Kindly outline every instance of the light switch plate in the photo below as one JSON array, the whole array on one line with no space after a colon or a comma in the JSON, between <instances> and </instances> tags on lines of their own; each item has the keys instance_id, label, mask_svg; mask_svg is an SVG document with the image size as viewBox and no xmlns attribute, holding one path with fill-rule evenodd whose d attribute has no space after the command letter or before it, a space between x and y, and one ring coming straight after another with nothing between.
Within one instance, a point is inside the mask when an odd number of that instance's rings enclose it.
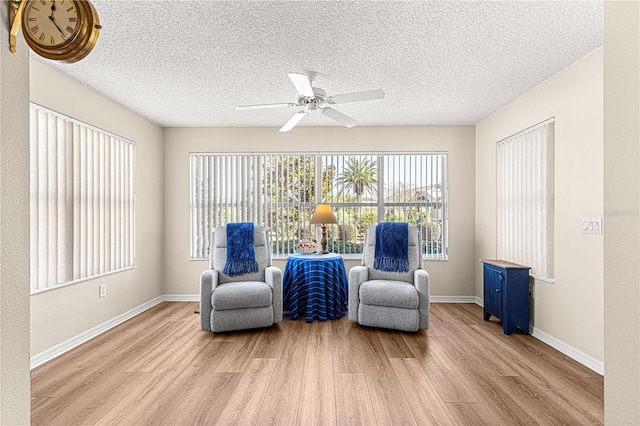
<instances>
[{"instance_id":1,"label":"light switch plate","mask_svg":"<svg viewBox=\"0 0 640 426\"><path fill-rule=\"evenodd\" d=\"M586 234L598 234L598 235L602 234L602 218L581 218L581 233Z\"/></svg>"}]
</instances>

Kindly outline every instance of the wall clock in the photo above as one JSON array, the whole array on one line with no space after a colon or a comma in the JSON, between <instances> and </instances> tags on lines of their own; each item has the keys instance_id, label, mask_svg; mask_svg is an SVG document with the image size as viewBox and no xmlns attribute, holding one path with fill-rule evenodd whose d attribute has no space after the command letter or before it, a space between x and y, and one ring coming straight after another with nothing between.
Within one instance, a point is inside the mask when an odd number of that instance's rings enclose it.
<instances>
[{"instance_id":1,"label":"wall clock","mask_svg":"<svg viewBox=\"0 0 640 426\"><path fill-rule=\"evenodd\" d=\"M33 51L39 55L48 59L70 63L76 62L87 56L96 45L101 27L97 13L93 5L88 0L11 0L11 22L10 45L11 51L15 52L15 37L21 24L26 42Z\"/></svg>"}]
</instances>

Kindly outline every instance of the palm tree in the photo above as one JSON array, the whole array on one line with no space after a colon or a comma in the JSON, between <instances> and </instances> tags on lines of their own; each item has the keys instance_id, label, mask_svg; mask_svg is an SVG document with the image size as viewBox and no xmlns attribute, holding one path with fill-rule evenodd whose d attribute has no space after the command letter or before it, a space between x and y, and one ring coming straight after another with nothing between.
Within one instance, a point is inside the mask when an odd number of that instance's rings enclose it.
<instances>
[{"instance_id":1,"label":"palm tree","mask_svg":"<svg viewBox=\"0 0 640 426\"><path fill-rule=\"evenodd\" d=\"M367 193L373 196L377 195L377 167L375 161L366 158L362 159L353 158L345 163L345 167L341 174L336 181L339 188L339 193L345 192L354 192L357 203L361 202L362 194Z\"/></svg>"}]
</instances>

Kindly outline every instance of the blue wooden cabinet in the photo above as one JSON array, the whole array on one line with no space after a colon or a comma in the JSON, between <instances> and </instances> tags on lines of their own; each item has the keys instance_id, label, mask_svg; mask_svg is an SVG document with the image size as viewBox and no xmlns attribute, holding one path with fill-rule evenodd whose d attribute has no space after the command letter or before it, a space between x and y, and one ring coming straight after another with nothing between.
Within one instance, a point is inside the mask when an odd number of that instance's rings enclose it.
<instances>
[{"instance_id":1,"label":"blue wooden cabinet","mask_svg":"<svg viewBox=\"0 0 640 426\"><path fill-rule=\"evenodd\" d=\"M529 334L529 267L523 266L500 260L481 260L483 264L484 286L484 320L488 321L492 315L501 320L505 334L512 334L518 326L524 334Z\"/></svg>"}]
</instances>

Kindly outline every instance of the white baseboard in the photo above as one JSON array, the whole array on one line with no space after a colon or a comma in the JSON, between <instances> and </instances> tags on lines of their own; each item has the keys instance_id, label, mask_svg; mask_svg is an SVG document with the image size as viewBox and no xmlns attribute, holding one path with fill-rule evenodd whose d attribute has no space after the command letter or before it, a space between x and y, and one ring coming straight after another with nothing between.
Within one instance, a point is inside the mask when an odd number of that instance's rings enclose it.
<instances>
[{"instance_id":1,"label":"white baseboard","mask_svg":"<svg viewBox=\"0 0 640 426\"><path fill-rule=\"evenodd\" d=\"M438 296L430 295L429 299L430 303L474 303L476 298L473 296Z\"/></svg>"},{"instance_id":2,"label":"white baseboard","mask_svg":"<svg viewBox=\"0 0 640 426\"><path fill-rule=\"evenodd\" d=\"M585 366L590 369L599 374L604 376L604 363L554 337L543 331L534 327L533 324L530 324L530 334L534 337ZM483 306L483 299L476 297L476 304Z\"/></svg>"},{"instance_id":3,"label":"white baseboard","mask_svg":"<svg viewBox=\"0 0 640 426\"><path fill-rule=\"evenodd\" d=\"M604 375L604 363L554 337L534 327L531 330L531 335L580 363L589 368L600 375Z\"/></svg>"},{"instance_id":4,"label":"white baseboard","mask_svg":"<svg viewBox=\"0 0 640 426\"><path fill-rule=\"evenodd\" d=\"M162 301L177 302L200 302L200 294L166 294L162 296Z\"/></svg>"},{"instance_id":5,"label":"white baseboard","mask_svg":"<svg viewBox=\"0 0 640 426\"><path fill-rule=\"evenodd\" d=\"M163 296L159 296L109 320L56 345L35 355L31 356L30 361L30 368L32 369L70 350L133 317L145 311L163 301Z\"/></svg>"}]
</instances>

